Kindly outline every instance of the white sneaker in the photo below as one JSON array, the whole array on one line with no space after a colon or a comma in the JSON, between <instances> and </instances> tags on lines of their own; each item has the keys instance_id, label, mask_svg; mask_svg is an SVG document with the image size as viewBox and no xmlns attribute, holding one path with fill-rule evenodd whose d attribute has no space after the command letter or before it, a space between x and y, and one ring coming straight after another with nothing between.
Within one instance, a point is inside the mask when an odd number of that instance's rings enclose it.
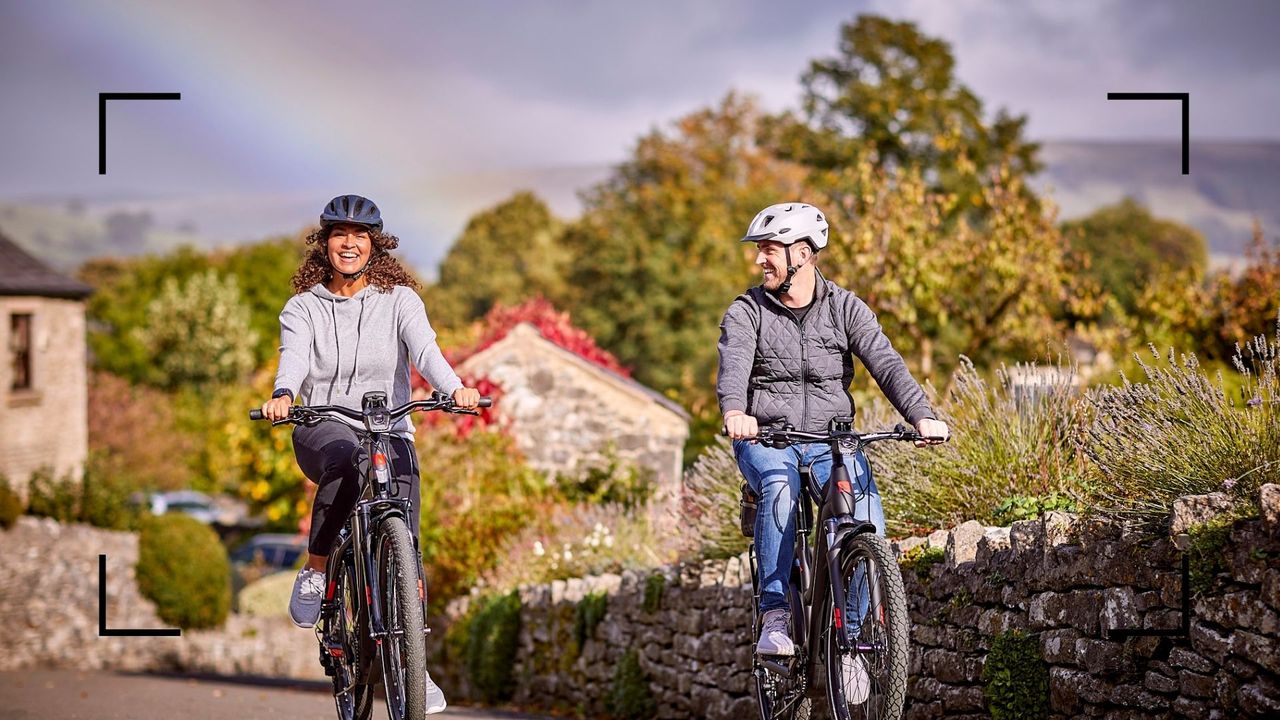
<instances>
[{"instance_id":1,"label":"white sneaker","mask_svg":"<svg viewBox=\"0 0 1280 720\"><path fill-rule=\"evenodd\" d=\"M790 612L785 609L777 609L764 612L761 634L756 647L756 653L760 655L791 656L795 653L794 644L790 636Z\"/></svg>"},{"instance_id":2,"label":"white sneaker","mask_svg":"<svg viewBox=\"0 0 1280 720\"><path fill-rule=\"evenodd\" d=\"M439 713L445 710L447 704L444 694L437 684L435 684L428 671L426 674L425 695L426 715Z\"/></svg>"},{"instance_id":3,"label":"white sneaker","mask_svg":"<svg viewBox=\"0 0 1280 720\"><path fill-rule=\"evenodd\" d=\"M860 705L866 701L870 694L871 682L862 654L856 653L850 653L841 657L842 680L841 684L846 703L852 705Z\"/></svg>"},{"instance_id":4,"label":"white sneaker","mask_svg":"<svg viewBox=\"0 0 1280 720\"><path fill-rule=\"evenodd\" d=\"M320 616L322 599L325 591L325 573L304 567L297 575L289 605L289 611L291 618L296 625L303 628L313 628Z\"/></svg>"}]
</instances>

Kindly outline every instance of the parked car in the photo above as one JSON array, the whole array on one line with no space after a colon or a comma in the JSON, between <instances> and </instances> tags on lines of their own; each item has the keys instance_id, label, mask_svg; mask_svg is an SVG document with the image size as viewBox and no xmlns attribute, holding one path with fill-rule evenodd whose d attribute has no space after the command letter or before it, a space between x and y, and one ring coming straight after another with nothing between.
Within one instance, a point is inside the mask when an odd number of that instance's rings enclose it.
<instances>
[{"instance_id":1,"label":"parked car","mask_svg":"<svg viewBox=\"0 0 1280 720\"><path fill-rule=\"evenodd\" d=\"M233 594L237 594L246 585L271 573L295 569L307 548L307 537L302 535L265 533L256 535L238 547L230 556Z\"/></svg>"},{"instance_id":2,"label":"parked car","mask_svg":"<svg viewBox=\"0 0 1280 720\"><path fill-rule=\"evenodd\" d=\"M210 497L202 492L187 490L153 493L150 497L150 507L152 514L161 515L171 512L180 512L188 515L206 524L211 524L219 520L219 511L214 505Z\"/></svg>"}]
</instances>

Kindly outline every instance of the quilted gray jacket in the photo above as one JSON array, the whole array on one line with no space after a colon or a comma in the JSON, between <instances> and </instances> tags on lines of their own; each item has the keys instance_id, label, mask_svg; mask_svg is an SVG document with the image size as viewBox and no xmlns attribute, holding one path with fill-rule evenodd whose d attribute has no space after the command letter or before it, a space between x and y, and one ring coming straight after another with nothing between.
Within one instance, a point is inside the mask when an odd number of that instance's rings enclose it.
<instances>
[{"instance_id":1,"label":"quilted gray jacket","mask_svg":"<svg viewBox=\"0 0 1280 720\"><path fill-rule=\"evenodd\" d=\"M858 296L817 274L815 302L802 321L774 295L757 285L735 299L727 310L721 324L717 393L722 414L736 409L756 418L762 428L790 424L800 431L823 432L832 417L853 415L853 401L848 389L853 377L853 355L858 357L895 408L913 426L921 419L936 417L921 386L911 376L900 354L893 348L872 311Z\"/></svg>"}]
</instances>

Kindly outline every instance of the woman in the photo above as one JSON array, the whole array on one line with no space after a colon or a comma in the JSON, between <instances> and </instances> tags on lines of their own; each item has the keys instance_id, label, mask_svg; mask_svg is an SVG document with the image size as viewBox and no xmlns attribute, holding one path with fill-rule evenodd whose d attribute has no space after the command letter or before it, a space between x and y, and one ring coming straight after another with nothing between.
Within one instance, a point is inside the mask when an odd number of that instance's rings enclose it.
<instances>
[{"instance_id":1,"label":"woman","mask_svg":"<svg viewBox=\"0 0 1280 720\"><path fill-rule=\"evenodd\" d=\"M292 280L295 293L282 310L280 362L272 396L262 407L263 416L275 421L286 417L295 398L306 404L342 405L359 411L363 394L370 391L386 392L392 407L410 401L410 363L438 390L452 396L458 407L471 408L478 404L479 391L464 386L441 353L421 300L413 290L417 283L388 252L398 246L398 238L384 233L379 210L371 200L354 194L333 198L320 215L320 228L307 237L309 252ZM293 440L297 462L305 475L319 486L313 503L307 562L296 578L289 609L294 623L301 627L313 627L319 618L328 553L359 498L361 477L355 462L357 420L294 427ZM419 525L420 479L413 443L413 427L407 416L393 426L388 444L398 494L409 493L412 510L409 527L416 537ZM444 695L427 675L427 714L445 709Z\"/></svg>"}]
</instances>

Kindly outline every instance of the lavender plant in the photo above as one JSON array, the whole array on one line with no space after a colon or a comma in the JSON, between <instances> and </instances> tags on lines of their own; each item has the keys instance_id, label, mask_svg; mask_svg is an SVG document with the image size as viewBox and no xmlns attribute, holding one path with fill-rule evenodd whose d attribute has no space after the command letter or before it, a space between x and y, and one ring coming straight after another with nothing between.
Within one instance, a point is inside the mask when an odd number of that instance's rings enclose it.
<instances>
[{"instance_id":1,"label":"lavender plant","mask_svg":"<svg viewBox=\"0 0 1280 720\"><path fill-rule=\"evenodd\" d=\"M1097 490L1105 511L1142 522L1156 522L1167 514L1174 499L1181 495L1225 491L1245 502L1255 502L1260 484L1280 481L1280 317L1273 340L1261 335L1238 349L1232 362L1240 376L1238 394L1230 391L1220 371L1212 381L1201 368L1195 354L1177 355L1171 350L1163 357L1151 346L1151 362L1139 360L1146 382L1130 382L1126 376L1121 386L1096 390L1088 398L1095 418L1087 435L1086 451L1106 481Z\"/></svg>"},{"instance_id":2,"label":"lavender plant","mask_svg":"<svg viewBox=\"0 0 1280 720\"><path fill-rule=\"evenodd\" d=\"M957 524L970 518L996 525L998 509L1011 498L1081 498L1090 484L1091 470L1079 446L1088 424L1088 408L1080 401L1074 365L1060 361L1053 365L1017 364L1011 368L1002 366L996 371L994 382L988 382L964 356L952 382L950 397L936 408L952 429L953 441L945 445L921 449L894 443L883 443L868 450L884 505L889 534L900 535ZM891 423L882 410L863 413L858 425L868 427Z\"/></svg>"}]
</instances>

